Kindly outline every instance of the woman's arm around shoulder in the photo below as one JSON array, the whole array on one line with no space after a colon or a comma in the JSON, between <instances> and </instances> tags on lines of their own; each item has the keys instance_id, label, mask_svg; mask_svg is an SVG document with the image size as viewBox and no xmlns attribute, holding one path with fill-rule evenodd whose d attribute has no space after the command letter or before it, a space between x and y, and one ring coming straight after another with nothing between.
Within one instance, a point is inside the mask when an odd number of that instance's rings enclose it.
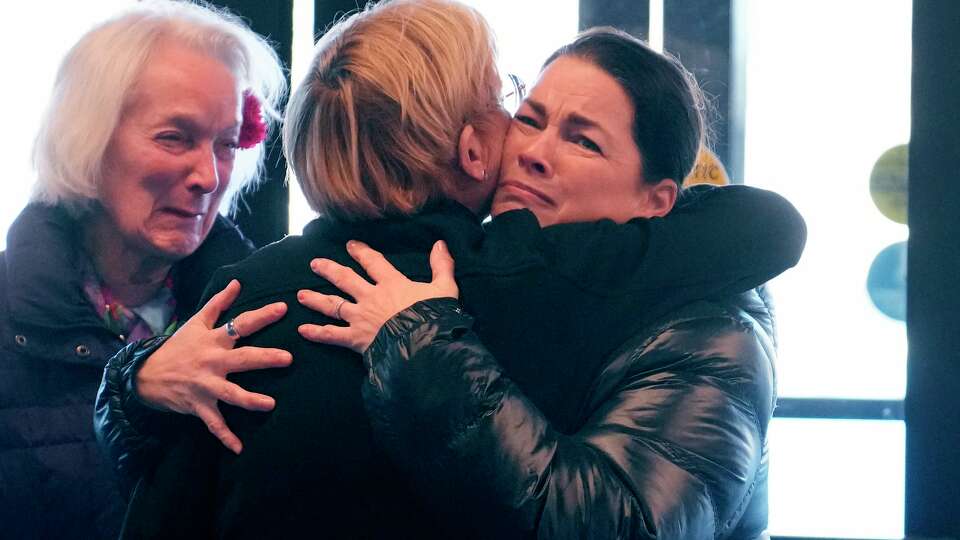
<instances>
[{"instance_id":1,"label":"woman's arm around shoulder","mask_svg":"<svg viewBox=\"0 0 960 540\"><path fill-rule=\"evenodd\" d=\"M543 230L543 253L551 264L586 287L613 295L629 292L651 292L643 298L673 307L710 296L742 292L757 287L798 263L806 241L806 227L803 218L791 203L775 192L742 185L722 186L695 185L683 190L674 209L666 217L638 218L623 224L606 221L556 225Z\"/></svg>"},{"instance_id":2,"label":"woman's arm around shoulder","mask_svg":"<svg viewBox=\"0 0 960 540\"><path fill-rule=\"evenodd\" d=\"M96 399L94 413L94 430L101 448L105 451L121 484L124 495L129 496L135 482L147 465L154 460L157 452L163 445L163 435L170 427L171 415L150 407L141 401L132 387L133 375L146 359L166 341L166 335L132 343L108 360Z\"/></svg>"}]
</instances>

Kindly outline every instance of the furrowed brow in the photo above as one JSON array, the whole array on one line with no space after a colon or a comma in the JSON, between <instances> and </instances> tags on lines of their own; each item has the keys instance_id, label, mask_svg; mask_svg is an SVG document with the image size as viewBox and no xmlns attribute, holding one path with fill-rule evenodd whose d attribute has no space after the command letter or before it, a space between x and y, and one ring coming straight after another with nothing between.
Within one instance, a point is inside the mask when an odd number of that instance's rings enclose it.
<instances>
[{"instance_id":1,"label":"furrowed brow","mask_svg":"<svg viewBox=\"0 0 960 540\"><path fill-rule=\"evenodd\" d=\"M546 115L546 106L532 98L529 97L525 100L525 104L531 108L538 115L542 117Z\"/></svg>"}]
</instances>

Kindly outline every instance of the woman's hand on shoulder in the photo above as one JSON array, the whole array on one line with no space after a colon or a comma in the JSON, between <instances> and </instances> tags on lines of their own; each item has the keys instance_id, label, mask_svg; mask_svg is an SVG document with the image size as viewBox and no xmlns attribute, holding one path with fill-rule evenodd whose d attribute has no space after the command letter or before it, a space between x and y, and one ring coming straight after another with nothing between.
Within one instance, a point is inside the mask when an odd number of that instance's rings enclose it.
<instances>
[{"instance_id":1,"label":"woman's hand on shoulder","mask_svg":"<svg viewBox=\"0 0 960 540\"><path fill-rule=\"evenodd\" d=\"M373 341L382 326L395 315L417 302L434 298L457 298L459 293L454 276L454 262L443 240L436 242L429 256L433 277L430 283L413 282L397 270L381 253L358 241L349 241L346 249L373 280L372 284L349 268L327 259L313 259L311 269L353 299L306 290L298 291L299 303L332 318L347 322L348 326L303 324L297 329L303 337L311 341L342 346L362 354Z\"/></svg>"},{"instance_id":2,"label":"woman's hand on shoulder","mask_svg":"<svg viewBox=\"0 0 960 540\"><path fill-rule=\"evenodd\" d=\"M262 348L247 346L235 348L235 340L254 333L282 318L286 311L286 303L275 303L242 313L232 320L234 332L228 331L227 326L214 327L222 312L228 309L240 293L240 283L233 279L225 288L215 295L191 318L157 350L146 360L135 376L135 388L140 399L153 407L199 417L213 434L228 448L238 454L242 449L242 442L227 426L216 402L221 401L249 410L268 411L273 409L275 402L270 396L249 392L225 378L230 373L288 366L292 360L290 353L280 349Z\"/></svg>"}]
</instances>

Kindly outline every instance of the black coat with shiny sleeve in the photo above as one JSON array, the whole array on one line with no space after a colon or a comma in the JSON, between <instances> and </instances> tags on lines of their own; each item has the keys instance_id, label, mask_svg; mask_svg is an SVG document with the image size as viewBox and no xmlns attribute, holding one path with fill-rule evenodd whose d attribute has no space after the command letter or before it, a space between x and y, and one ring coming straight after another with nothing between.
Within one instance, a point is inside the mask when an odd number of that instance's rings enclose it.
<instances>
[{"instance_id":1,"label":"black coat with shiny sleeve","mask_svg":"<svg viewBox=\"0 0 960 540\"><path fill-rule=\"evenodd\" d=\"M451 300L422 301L388 322L364 356L371 372L362 392L369 415L382 445L460 533L475 531L480 538L610 538L663 539L764 538L766 525L766 436L775 401L772 324L769 305L754 291L723 300L695 303L676 311L630 341L607 359L596 380L583 382L590 387L575 431L559 431L512 380L473 333L472 320Z\"/></svg>"}]
</instances>

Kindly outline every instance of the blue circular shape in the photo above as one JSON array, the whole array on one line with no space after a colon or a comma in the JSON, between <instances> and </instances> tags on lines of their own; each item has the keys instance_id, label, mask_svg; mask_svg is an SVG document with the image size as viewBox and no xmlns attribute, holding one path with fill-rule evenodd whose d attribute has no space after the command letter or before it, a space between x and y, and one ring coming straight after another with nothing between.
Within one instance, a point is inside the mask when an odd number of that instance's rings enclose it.
<instances>
[{"instance_id":1,"label":"blue circular shape","mask_svg":"<svg viewBox=\"0 0 960 540\"><path fill-rule=\"evenodd\" d=\"M870 267L867 279L867 288L869 296L877 309L887 316L896 320L905 321L906 317L906 284L907 262L907 242L898 242L883 249L875 258Z\"/></svg>"}]
</instances>

